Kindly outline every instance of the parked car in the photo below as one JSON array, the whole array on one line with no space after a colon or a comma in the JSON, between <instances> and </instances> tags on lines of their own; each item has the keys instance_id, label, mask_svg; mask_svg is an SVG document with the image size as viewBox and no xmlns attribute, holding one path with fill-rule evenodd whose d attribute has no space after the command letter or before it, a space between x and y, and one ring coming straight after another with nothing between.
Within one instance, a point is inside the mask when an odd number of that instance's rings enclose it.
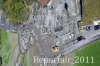
<instances>
[{"instance_id":1,"label":"parked car","mask_svg":"<svg viewBox=\"0 0 100 66\"><path fill-rule=\"evenodd\" d=\"M100 25L95 25L94 28L94 30L96 30L100 29Z\"/></svg>"},{"instance_id":2,"label":"parked car","mask_svg":"<svg viewBox=\"0 0 100 66\"><path fill-rule=\"evenodd\" d=\"M84 28L87 30L88 31L92 30L92 26L88 26Z\"/></svg>"},{"instance_id":3,"label":"parked car","mask_svg":"<svg viewBox=\"0 0 100 66\"><path fill-rule=\"evenodd\" d=\"M83 36L79 36L77 39L78 42L85 39L85 37Z\"/></svg>"}]
</instances>

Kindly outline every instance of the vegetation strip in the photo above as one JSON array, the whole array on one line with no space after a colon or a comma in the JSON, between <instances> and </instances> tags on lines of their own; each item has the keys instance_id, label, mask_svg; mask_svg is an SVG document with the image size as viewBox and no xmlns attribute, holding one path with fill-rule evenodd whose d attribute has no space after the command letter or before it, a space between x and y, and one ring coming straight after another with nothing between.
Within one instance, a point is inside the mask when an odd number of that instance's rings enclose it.
<instances>
[{"instance_id":1,"label":"vegetation strip","mask_svg":"<svg viewBox=\"0 0 100 66\"><path fill-rule=\"evenodd\" d=\"M78 62L80 63L76 63L75 66L99 66L100 62L99 64L100 60L100 40L98 40L94 42L90 45L86 47L81 49L78 51L76 51L76 55L75 56L79 57Z\"/></svg>"}]
</instances>

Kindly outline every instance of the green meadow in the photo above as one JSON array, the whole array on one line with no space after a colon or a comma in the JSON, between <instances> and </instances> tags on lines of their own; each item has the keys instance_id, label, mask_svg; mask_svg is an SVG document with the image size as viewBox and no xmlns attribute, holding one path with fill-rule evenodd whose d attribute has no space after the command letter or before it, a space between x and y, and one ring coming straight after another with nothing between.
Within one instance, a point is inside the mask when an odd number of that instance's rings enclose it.
<instances>
[{"instance_id":1,"label":"green meadow","mask_svg":"<svg viewBox=\"0 0 100 66\"><path fill-rule=\"evenodd\" d=\"M99 66L100 64L100 40L98 40L94 42L89 45L84 47L85 48L82 48L79 50L75 52L75 58L77 55L80 59L77 61L80 63L76 63L75 66ZM81 58L84 57L84 59ZM88 60L87 58L88 56Z\"/></svg>"},{"instance_id":2,"label":"green meadow","mask_svg":"<svg viewBox=\"0 0 100 66\"><path fill-rule=\"evenodd\" d=\"M9 59L11 51L11 47L8 41L8 36L7 32L6 32L2 30L0 30L0 38L1 42L0 43L1 45L0 52L1 50L0 54L3 60L2 59L2 63L5 65L8 64Z\"/></svg>"}]
</instances>

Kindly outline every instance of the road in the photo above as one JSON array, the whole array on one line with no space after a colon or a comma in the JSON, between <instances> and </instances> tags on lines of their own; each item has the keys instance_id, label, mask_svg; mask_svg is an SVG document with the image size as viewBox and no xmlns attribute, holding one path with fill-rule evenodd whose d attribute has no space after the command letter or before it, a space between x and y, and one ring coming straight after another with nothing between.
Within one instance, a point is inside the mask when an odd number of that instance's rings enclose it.
<instances>
[{"instance_id":1,"label":"road","mask_svg":"<svg viewBox=\"0 0 100 66\"><path fill-rule=\"evenodd\" d=\"M96 30L94 30L93 26L92 29L90 31L86 31L85 28L83 32L81 35L85 37L86 39L74 44L74 45L70 47L64 46L63 50L62 51L62 55L64 52L64 56L65 55L71 52L84 46L88 44L92 44L90 43L96 40L99 40L100 38L100 29ZM70 41L69 43L71 43ZM64 48L65 48L65 49L64 50Z\"/></svg>"},{"instance_id":2,"label":"road","mask_svg":"<svg viewBox=\"0 0 100 66\"><path fill-rule=\"evenodd\" d=\"M7 22L6 17L2 10L0 10L0 28L6 31L13 32L18 32L18 30L20 30L21 25L15 25L17 26L12 25Z\"/></svg>"},{"instance_id":3,"label":"road","mask_svg":"<svg viewBox=\"0 0 100 66\"><path fill-rule=\"evenodd\" d=\"M91 44L91 42L95 41L99 39L100 39L100 34L98 35L97 35L91 38L84 40L83 40L76 44L71 47L67 48L64 50L62 50L62 55L65 55L71 52L73 52L73 51L78 49L86 45Z\"/></svg>"}]
</instances>

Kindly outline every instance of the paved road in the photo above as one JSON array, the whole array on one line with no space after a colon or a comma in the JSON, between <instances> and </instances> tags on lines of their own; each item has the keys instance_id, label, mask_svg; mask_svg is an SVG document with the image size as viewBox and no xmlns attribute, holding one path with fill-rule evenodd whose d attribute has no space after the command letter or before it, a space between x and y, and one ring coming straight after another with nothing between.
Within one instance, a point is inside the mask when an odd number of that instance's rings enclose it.
<instances>
[{"instance_id":1,"label":"paved road","mask_svg":"<svg viewBox=\"0 0 100 66\"><path fill-rule=\"evenodd\" d=\"M91 44L91 42L95 41L99 39L100 39L100 34L99 34L95 36L85 40L83 40L72 46L65 49L63 49L61 53L63 54L61 55L65 55L71 52L84 46L88 44Z\"/></svg>"},{"instance_id":2,"label":"paved road","mask_svg":"<svg viewBox=\"0 0 100 66\"><path fill-rule=\"evenodd\" d=\"M14 32L18 32L18 30L20 30L21 25L18 25L14 26L6 22L6 18L2 10L0 10L0 28L6 31Z\"/></svg>"}]
</instances>

